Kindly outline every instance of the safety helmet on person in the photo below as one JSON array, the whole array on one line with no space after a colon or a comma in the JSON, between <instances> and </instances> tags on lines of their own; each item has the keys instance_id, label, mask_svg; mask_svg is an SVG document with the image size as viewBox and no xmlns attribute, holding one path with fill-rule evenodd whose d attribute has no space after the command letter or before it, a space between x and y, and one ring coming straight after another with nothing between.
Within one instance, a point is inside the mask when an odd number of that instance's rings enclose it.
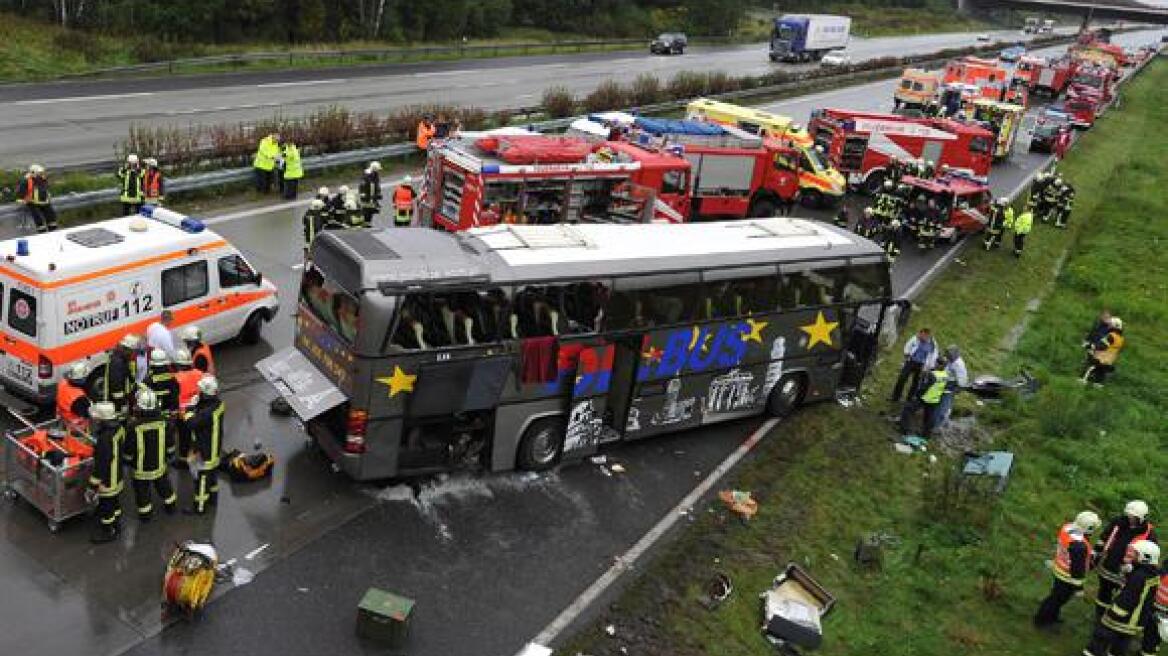
<instances>
[{"instance_id":1,"label":"safety helmet on person","mask_svg":"<svg viewBox=\"0 0 1168 656\"><path fill-rule=\"evenodd\" d=\"M1086 535L1090 535L1100 528L1101 521L1097 514L1092 511L1084 511L1075 516L1074 523L1076 528Z\"/></svg>"},{"instance_id":2,"label":"safety helmet on person","mask_svg":"<svg viewBox=\"0 0 1168 656\"><path fill-rule=\"evenodd\" d=\"M1005 206L1008 204L1008 200L1004 197L1000 197L996 199L995 203L1000 206Z\"/></svg>"},{"instance_id":3,"label":"safety helmet on person","mask_svg":"<svg viewBox=\"0 0 1168 656\"><path fill-rule=\"evenodd\" d=\"M883 184L884 190L889 191L894 190L894 184L892 180L885 180Z\"/></svg>"},{"instance_id":4,"label":"safety helmet on person","mask_svg":"<svg viewBox=\"0 0 1168 656\"><path fill-rule=\"evenodd\" d=\"M126 162L129 164L139 164L139 158L137 154L131 153L127 155Z\"/></svg>"},{"instance_id":5,"label":"safety helmet on person","mask_svg":"<svg viewBox=\"0 0 1168 656\"><path fill-rule=\"evenodd\" d=\"M863 212L864 216L867 217L871 217L874 213L873 208L869 207L866 207Z\"/></svg>"},{"instance_id":6,"label":"safety helmet on person","mask_svg":"<svg viewBox=\"0 0 1168 656\"><path fill-rule=\"evenodd\" d=\"M42 165L38 164L31 164L29 168L29 173L36 175L41 175L45 173L45 169Z\"/></svg>"},{"instance_id":7,"label":"safety helmet on person","mask_svg":"<svg viewBox=\"0 0 1168 656\"><path fill-rule=\"evenodd\" d=\"M154 368L170 366L170 359L165 350L158 348L150 350L149 361L149 366Z\"/></svg>"},{"instance_id":8,"label":"safety helmet on person","mask_svg":"<svg viewBox=\"0 0 1168 656\"><path fill-rule=\"evenodd\" d=\"M142 389L137 392L135 399L135 403L138 409L148 411L158 410L158 401L157 396L151 389Z\"/></svg>"},{"instance_id":9,"label":"safety helmet on person","mask_svg":"<svg viewBox=\"0 0 1168 656\"><path fill-rule=\"evenodd\" d=\"M369 170L379 172L382 170L382 164L378 161L373 161L369 163L368 168Z\"/></svg>"},{"instance_id":10,"label":"safety helmet on person","mask_svg":"<svg viewBox=\"0 0 1168 656\"><path fill-rule=\"evenodd\" d=\"M123 336L119 342L119 345L125 349L136 350L140 347L141 342L138 335L132 333L128 333Z\"/></svg>"},{"instance_id":11,"label":"safety helmet on person","mask_svg":"<svg viewBox=\"0 0 1168 656\"><path fill-rule=\"evenodd\" d=\"M145 163L147 167L156 168L158 167L158 160L152 157L145 159Z\"/></svg>"},{"instance_id":12,"label":"safety helmet on person","mask_svg":"<svg viewBox=\"0 0 1168 656\"><path fill-rule=\"evenodd\" d=\"M323 186L318 189L317 194L320 196L327 196L331 193L327 186Z\"/></svg>"},{"instance_id":13,"label":"safety helmet on person","mask_svg":"<svg viewBox=\"0 0 1168 656\"><path fill-rule=\"evenodd\" d=\"M205 375L197 382L197 387L199 392L202 396L213 397L218 395L219 391L219 384L217 378L212 375Z\"/></svg>"},{"instance_id":14,"label":"safety helmet on person","mask_svg":"<svg viewBox=\"0 0 1168 656\"><path fill-rule=\"evenodd\" d=\"M180 338L185 342L200 342L202 339L202 332L198 325L189 325L184 327L181 333Z\"/></svg>"},{"instance_id":15,"label":"safety helmet on person","mask_svg":"<svg viewBox=\"0 0 1168 656\"><path fill-rule=\"evenodd\" d=\"M402 179L402 184L409 185L412 181L412 176L407 174Z\"/></svg>"},{"instance_id":16,"label":"safety helmet on person","mask_svg":"<svg viewBox=\"0 0 1168 656\"><path fill-rule=\"evenodd\" d=\"M78 385L84 384L89 374L89 368L86 362L77 362L70 367L67 371L65 377L69 382Z\"/></svg>"},{"instance_id":17,"label":"safety helmet on person","mask_svg":"<svg viewBox=\"0 0 1168 656\"><path fill-rule=\"evenodd\" d=\"M1133 557L1132 559L1134 564L1148 564L1155 565L1159 563L1160 557L1160 549L1157 544L1149 540L1138 540L1131 545L1130 550Z\"/></svg>"},{"instance_id":18,"label":"safety helmet on person","mask_svg":"<svg viewBox=\"0 0 1168 656\"><path fill-rule=\"evenodd\" d=\"M345 210L358 210L358 203L354 198L350 197L345 200Z\"/></svg>"},{"instance_id":19,"label":"safety helmet on person","mask_svg":"<svg viewBox=\"0 0 1168 656\"><path fill-rule=\"evenodd\" d=\"M324 209L325 205L324 201L318 198L314 198L310 203L309 207L313 210L317 210Z\"/></svg>"},{"instance_id":20,"label":"safety helmet on person","mask_svg":"<svg viewBox=\"0 0 1168 656\"><path fill-rule=\"evenodd\" d=\"M174 359L174 364L181 366L193 366L193 360L190 352L187 348L180 347L175 350Z\"/></svg>"},{"instance_id":21,"label":"safety helmet on person","mask_svg":"<svg viewBox=\"0 0 1168 656\"><path fill-rule=\"evenodd\" d=\"M338 188L338 195L342 197L346 196L349 192L349 188L347 185L343 185Z\"/></svg>"},{"instance_id":22,"label":"safety helmet on person","mask_svg":"<svg viewBox=\"0 0 1168 656\"><path fill-rule=\"evenodd\" d=\"M1124 514L1141 522L1145 520L1149 512L1149 508L1146 502L1137 499L1129 501L1125 506L1124 510ZM1114 327L1115 320L1113 317L1112 323Z\"/></svg>"},{"instance_id":23,"label":"safety helmet on person","mask_svg":"<svg viewBox=\"0 0 1168 656\"><path fill-rule=\"evenodd\" d=\"M1111 327L1117 330L1123 330L1123 320L1118 317L1112 317L1110 323Z\"/></svg>"},{"instance_id":24,"label":"safety helmet on person","mask_svg":"<svg viewBox=\"0 0 1168 656\"><path fill-rule=\"evenodd\" d=\"M98 402L91 405L89 411L89 415L91 419L99 421L112 421L116 419L116 410L115 405L111 402Z\"/></svg>"}]
</instances>

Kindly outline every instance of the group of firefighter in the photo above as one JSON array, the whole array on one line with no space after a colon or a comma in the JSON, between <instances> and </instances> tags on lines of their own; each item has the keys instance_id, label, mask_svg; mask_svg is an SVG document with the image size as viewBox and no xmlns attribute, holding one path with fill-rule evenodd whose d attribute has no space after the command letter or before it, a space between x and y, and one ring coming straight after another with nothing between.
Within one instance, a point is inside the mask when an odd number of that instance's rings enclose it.
<instances>
[{"instance_id":1,"label":"group of firefighter","mask_svg":"<svg viewBox=\"0 0 1168 656\"><path fill-rule=\"evenodd\" d=\"M1052 168L1041 172L1035 178L1023 210L1017 214L1004 198L995 201L989 214L983 246L988 251L1000 247L1005 229L1013 231L1013 252L1016 257L1022 257L1026 236L1031 232L1035 215L1043 223L1052 223L1055 227L1065 229L1068 225L1075 198L1075 188Z\"/></svg>"},{"instance_id":2,"label":"group of firefighter","mask_svg":"<svg viewBox=\"0 0 1168 656\"><path fill-rule=\"evenodd\" d=\"M1156 654L1164 636L1168 634L1168 561L1161 562L1161 551L1153 524L1148 521L1149 508L1147 503L1139 499L1127 502L1122 514L1114 518L1104 527L1098 515L1090 510L1081 511L1073 520L1062 525L1058 531L1054 557L1048 564L1052 573L1052 588L1034 615L1033 622L1037 627L1050 627L1062 622L1061 610L1072 598L1083 597L1088 575L1094 569L1098 574L1098 588L1095 600L1094 625L1089 643L1083 651L1084 656L1116 656L1129 653L1131 642L1139 642L1139 653L1144 656Z\"/></svg>"},{"instance_id":3,"label":"group of firefighter","mask_svg":"<svg viewBox=\"0 0 1168 656\"><path fill-rule=\"evenodd\" d=\"M309 207L302 219L305 255L318 234L327 230L359 230L373 227L374 219L381 210L383 196L380 177L381 164L375 160L366 167L356 194L346 185L340 186L334 195L328 187L321 187L310 202ZM394 227L405 227L412 224L415 195L411 176L406 175L395 188L392 195L394 210Z\"/></svg>"},{"instance_id":4,"label":"group of firefighter","mask_svg":"<svg viewBox=\"0 0 1168 656\"><path fill-rule=\"evenodd\" d=\"M903 180L907 177L929 180L949 174L948 166L942 166L939 172L933 162L918 159L902 161L894 157L890 160L881 189L876 193L873 204L866 208L854 228L855 232L880 244L891 259L895 260L900 253L900 243L902 234L906 228L916 235L918 249L925 250L933 248L939 233L947 221L944 209L940 207L935 199L927 199L921 194L913 201L911 194L912 187ZM836 224L846 228L849 221L848 211L845 207L837 214Z\"/></svg>"},{"instance_id":5,"label":"group of firefighter","mask_svg":"<svg viewBox=\"0 0 1168 656\"><path fill-rule=\"evenodd\" d=\"M183 345L173 349L173 355L162 348L151 348L141 336L127 333L109 353L104 372L94 374L84 361L71 367L57 389L56 411L65 427L89 434L93 442L93 469L89 483L97 495L96 524L91 543L111 542L120 535L121 500L127 472L139 520L146 523L153 517L155 494L167 514L173 514L178 506L178 495L169 474L169 467L190 469L194 484L192 504L183 511L202 515L217 502L218 476L223 441L224 409L211 351L196 326L188 326L180 335Z\"/></svg>"}]
</instances>

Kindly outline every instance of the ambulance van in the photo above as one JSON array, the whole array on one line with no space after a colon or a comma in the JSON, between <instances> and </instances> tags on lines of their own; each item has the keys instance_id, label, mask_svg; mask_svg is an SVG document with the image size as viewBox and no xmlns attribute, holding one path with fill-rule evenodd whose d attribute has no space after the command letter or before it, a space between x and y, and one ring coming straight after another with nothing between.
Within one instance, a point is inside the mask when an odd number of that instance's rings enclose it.
<instances>
[{"instance_id":1,"label":"ambulance van","mask_svg":"<svg viewBox=\"0 0 1168 656\"><path fill-rule=\"evenodd\" d=\"M92 366L91 383L102 380L107 352L127 333L143 334L165 309L176 317L172 330L188 324L198 324L207 343L216 343L238 337L244 342L258 341L263 323L273 319L278 308L278 289L251 266L238 250L197 220L166 209L146 207L142 216L130 216L38 235L0 241L0 382L12 394L43 405L54 401L56 383L71 364L85 360Z\"/></svg>"}]
</instances>

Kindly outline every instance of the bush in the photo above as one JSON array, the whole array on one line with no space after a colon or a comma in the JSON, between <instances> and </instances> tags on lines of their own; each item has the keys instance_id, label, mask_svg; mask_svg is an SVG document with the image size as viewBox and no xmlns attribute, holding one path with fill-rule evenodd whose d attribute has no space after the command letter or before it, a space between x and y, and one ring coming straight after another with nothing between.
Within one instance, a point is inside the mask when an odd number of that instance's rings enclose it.
<instances>
[{"instance_id":1,"label":"bush","mask_svg":"<svg viewBox=\"0 0 1168 656\"><path fill-rule=\"evenodd\" d=\"M640 105L650 105L660 102L662 97L662 90L660 81L655 75L644 73L637 76L632 83L628 91L629 99L633 104Z\"/></svg>"},{"instance_id":2,"label":"bush","mask_svg":"<svg viewBox=\"0 0 1168 656\"><path fill-rule=\"evenodd\" d=\"M706 90L706 94L721 94L737 90L741 87L741 80L737 78L733 78L723 71L716 71L707 75Z\"/></svg>"},{"instance_id":3,"label":"bush","mask_svg":"<svg viewBox=\"0 0 1168 656\"><path fill-rule=\"evenodd\" d=\"M541 106L546 114L552 118L563 118L571 116L575 113L576 103L574 96L571 91L564 87L560 86L555 86L545 90L542 97Z\"/></svg>"},{"instance_id":4,"label":"bush","mask_svg":"<svg viewBox=\"0 0 1168 656\"><path fill-rule=\"evenodd\" d=\"M97 36L89 32L68 30L58 33L53 38L53 46L62 52L71 52L79 54L88 62L100 61L106 52L105 46Z\"/></svg>"},{"instance_id":5,"label":"bush","mask_svg":"<svg viewBox=\"0 0 1168 656\"><path fill-rule=\"evenodd\" d=\"M701 73L690 71L681 71L674 76L670 81L667 88L668 97L675 100L680 99L691 98L705 95L706 91L707 76Z\"/></svg>"},{"instance_id":6,"label":"bush","mask_svg":"<svg viewBox=\"0 0 1168 656\"><path fill-rule=\"evenodd\" d=\"M583 104L586 111L591 112L622 109L629 105L630 94L621 84L613 80L609 79L603 82L594 90L585 97Z\"/></svg>"}]
</instances>

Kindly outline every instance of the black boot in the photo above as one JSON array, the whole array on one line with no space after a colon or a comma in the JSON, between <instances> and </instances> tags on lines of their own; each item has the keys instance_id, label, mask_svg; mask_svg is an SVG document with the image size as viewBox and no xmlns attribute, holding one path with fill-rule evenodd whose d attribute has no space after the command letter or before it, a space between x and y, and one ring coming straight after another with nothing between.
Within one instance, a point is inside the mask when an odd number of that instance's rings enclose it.
<instances>
[{"instance_id":1,"label":"black boot","mask_svg":"<svg viewBox=\"0 0 1168 656\"><path fill-rule=\"evenodd\" d=\"M119 536L119 530L117 524L111 525L99 524L90 536L90 542L94 544L100 544L114 541Z\"/></svg>"}]
</instances>

